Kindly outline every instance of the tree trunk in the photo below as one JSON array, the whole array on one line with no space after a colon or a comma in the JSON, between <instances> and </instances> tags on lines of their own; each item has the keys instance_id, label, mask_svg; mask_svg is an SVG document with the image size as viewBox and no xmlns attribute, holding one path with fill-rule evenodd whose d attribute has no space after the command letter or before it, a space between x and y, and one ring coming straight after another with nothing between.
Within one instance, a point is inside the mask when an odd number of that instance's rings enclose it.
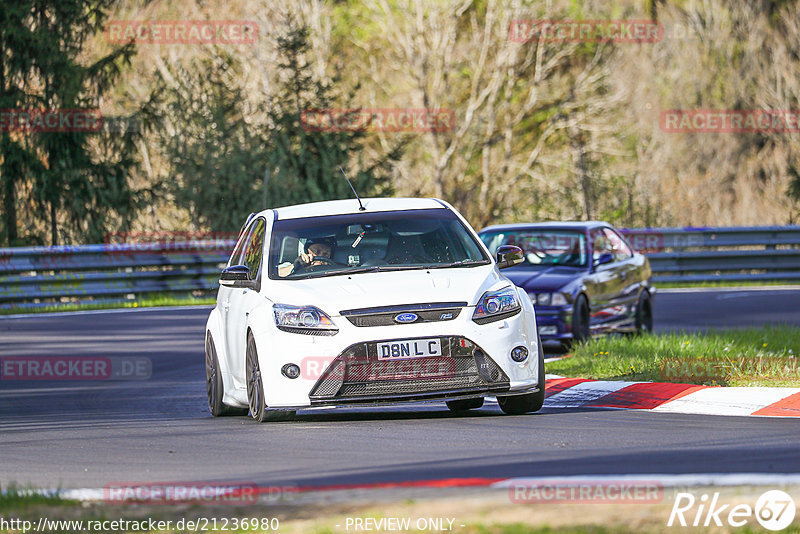
<instances>
[{"instance_id":1,"label":"tree trunk","mask_svg":"<svg viewBox=\"0 0 800 534\"><path fill-rule=\"evenodd\" d=\"M57 246L57 222L56 218L57 214L55 201L50 201L50 209L51 231L51 246Z\"/></svg>"},{"instance_id":2,"label":"tree trunk","mask_svg":"<svg viewBox=\"0 0 800 534\"><path fill-rule=\"evenodd\" d=\"M586 220L593 220L593 202L591 177L589 173L586 153L586 149L582 134L577 126L570 129L570 140L572 147L574 164L579 177L580 186L583 194L584 208L584 216Z\"/></svg>"},{"instance_id":3,"label":"tree trunk","mask_svg":"<svg viewBox=\"0 0 800 534\"><path fill-rule=\"evenodd\" d=\"M10 247L15 245L18 238L18 226L16 210L16 192L15 188L16 182L16 174L15 169L10 172L6 169L7 172L3 174L3 217L7 241L7 245Z\"/></svg>"}]
</instances>

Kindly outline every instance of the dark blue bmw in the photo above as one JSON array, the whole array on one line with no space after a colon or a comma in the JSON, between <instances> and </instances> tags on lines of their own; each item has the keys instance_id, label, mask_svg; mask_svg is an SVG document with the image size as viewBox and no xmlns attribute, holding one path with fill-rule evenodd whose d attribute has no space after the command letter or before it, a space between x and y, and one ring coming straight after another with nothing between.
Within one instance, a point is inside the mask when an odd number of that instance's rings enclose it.
<instances>
[{"instance_id":1,"label":"dark blue bmw","mask_svg":"<svg viewBox=\"0 0 800 534\"><path fill-rule=\"evenodd\" d=\"M504 270L503 274L527 292L535 306L538 329L543 341L558 342L567 347L573 340L582 341L595 334L612 332L631 333L651 331L653 326L653 299L655 291L650 282L651 270L647 258L633 249L617 230L605 222L582 222L525 223L489 226L478 233L493 255L501 245L515 245L523 250L524 260L521 264Z\"/></svg>"}]
</instances>

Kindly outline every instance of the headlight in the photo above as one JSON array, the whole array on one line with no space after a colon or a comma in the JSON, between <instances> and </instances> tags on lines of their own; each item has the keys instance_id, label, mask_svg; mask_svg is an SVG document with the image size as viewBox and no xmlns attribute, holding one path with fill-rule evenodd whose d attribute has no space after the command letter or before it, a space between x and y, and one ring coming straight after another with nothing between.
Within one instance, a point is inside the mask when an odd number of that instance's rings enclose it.
<instances>
[{"instance_id":1,"label":"headlight","mask_svg":"<svg viewBox=\"0 0 800 534\"><path fill-rule=\"evenodd\" d=\"M482 296L477 305L472 320L479 324L484 324L512 316L519 312L521 308L515 289L511 287L495 291L487 292Z\"/></svg>"},{"instance_id":2,"label":"headlight","mask_svg":"<svg viewBox=\"0 0 800 534\"><path fill-rule=\"evenodd\" d=\"M543 293L535 294L531 293L530 296L531 301L534 305L547 306L559 306L566 305L567 301L565 296L563 293L555 292L553 293Z\"/></svg>"},{"instance_id":3,"label":"headlight","mask_svg":"<svg viewBox=\"0 0 800 534\"><path fill-rule=\"evenodd\" d=\"M312 335L333 335L337 333L338 329L329 316L319 309L313 306L294 306L282 304L274 304L273 308L276 325L280 330L296 333Z\"/></svg>"}]
</instances>

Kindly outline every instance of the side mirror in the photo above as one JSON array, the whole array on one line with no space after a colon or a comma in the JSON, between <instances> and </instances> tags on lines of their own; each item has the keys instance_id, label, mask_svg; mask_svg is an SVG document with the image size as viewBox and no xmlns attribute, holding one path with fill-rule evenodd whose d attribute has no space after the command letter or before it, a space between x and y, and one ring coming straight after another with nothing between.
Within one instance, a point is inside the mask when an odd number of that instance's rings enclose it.
<instances>
[{"instance_id":1,"label":"side mirror","mask_svg":"<svg viewBox=\"0 0 800 534\"><path fill-rule=\"evenodd\" d=\"M524 256L521 248L513 245L503 245L498 247L496 255L497 257L497 267L500 269L511 267L519 264L524 261Z\"/></svg>"},{"instance_id":2,"label":"side mirror","mask_svg":"<svg viewBox=\"0 0 800 534\"><path fill-rule=\"evenodd\" d=\"M221 285L228 287L241 288L246 288L255 289L257 282L251 279L251 273L249 268L245 265L234 265L224 269L221 273L219 281Z\"/></svg>"},{"instance_id":3,"label":"side mirror","mask_svg":"<svg viewBox=\"0 0 800 534\"><path fill-rule=\"evenodd\" d=\"M601 254L595 261L594 259L593 265L596 267L604 264L611 263L614 259L612 254L607 252Z\"/></svg>"}]
</instances>

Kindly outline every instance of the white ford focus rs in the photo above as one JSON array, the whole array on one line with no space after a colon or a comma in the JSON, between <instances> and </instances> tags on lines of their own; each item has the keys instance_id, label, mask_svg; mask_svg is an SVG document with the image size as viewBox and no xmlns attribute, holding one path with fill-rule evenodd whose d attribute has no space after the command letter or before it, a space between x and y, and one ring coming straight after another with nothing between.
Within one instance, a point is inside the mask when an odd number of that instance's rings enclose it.
<instances>
[{"instance_id":1,"label":"white ford focus rs","mask_svg":"<svg viewBox=\"0 0 800 534\"><path fill-rule=\"evenodd\" d=\"M217 302L208 319L206 329L206 372L209 407L213 416L250 413L257 421L280 418L297 410L320 407L444 400L453 411L481 408L485 396L495 396L502 410L510 415L538 411L543 404L545 389L543 355L530 299L498 270L522 262L522 250L512 246L500 247L495 260L467 222L450 204L437 199L378 199L340 200L271 209L249 216L226 267L221 273Z\"/></svg>"}]
</instances>

